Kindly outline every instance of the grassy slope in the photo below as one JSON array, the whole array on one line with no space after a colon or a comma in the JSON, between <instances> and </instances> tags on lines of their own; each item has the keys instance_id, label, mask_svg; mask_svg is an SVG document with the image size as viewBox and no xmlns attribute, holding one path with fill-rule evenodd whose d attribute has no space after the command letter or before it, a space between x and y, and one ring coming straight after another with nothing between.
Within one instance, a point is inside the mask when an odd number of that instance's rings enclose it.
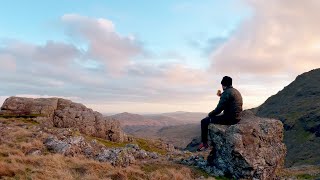
<instances>
[{"instance_id":1,"label":"grassy slope","mask_svg":"<svg viewBox=\"0 0 320 180\"><path fill-rule=\"evenodd\" d=\"M288 152L286 160L286 166L309 164L320 164L320 138L318 132L320 128L320 68L301 75L296 78L296 80L275 95L270 97L266 102L256 109L259 116L268 117L279 119L284 123L285 133L284 140L287 146Z\"/></svg>"}]
</instances>

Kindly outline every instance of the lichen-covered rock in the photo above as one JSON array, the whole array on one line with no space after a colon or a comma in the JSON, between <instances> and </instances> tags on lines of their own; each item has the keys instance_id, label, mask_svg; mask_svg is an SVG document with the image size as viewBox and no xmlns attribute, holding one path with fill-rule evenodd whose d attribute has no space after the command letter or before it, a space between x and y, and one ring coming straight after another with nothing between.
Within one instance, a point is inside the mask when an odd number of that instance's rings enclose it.
<instances>
[{"instance_id":1,"label":"lichen-covered rock","mask_svg":"<svg viewBox=\"0 0 320 180\"><path fill-rule=\"evenodd\" d=\"M66 142L56 139L58 138L52 137L50 137L46 139L44 143L48 150L53 151L51 152L63 154L65 155L68 154L71 148L71 145Z\"/></svg>"},{"instance_id":2,"label":"lichen-covered rock","mask_svg":"<svg viewBox=\"0 0 320 180\"><path fill-rule=\"evenodd\" d=\"M62 128L75 128L84 134L101 138L116 142L122 142L126 139L126 135L123 132L118 121L107 117L103 117L101 113L94 111L79 103L75 103L69 100L64 99L60 98L37 98L39 99L16 97L7 98L1 108L0 114L7 115L36 115L35 120L46 125L51 126Z\"/></svg>"},{"instance_id":3,"label":"lichen-covered rock","mask_svg":"<svg viewBox=\"0 0 320 180\"><path fill-rule=\"evenodd\" d=\"M135 163L135 157L129 151L128 153L128 149L124 148L116 148L112 149L103 149L103 151L96 156L96 160L97 160L101 162L107 162L111 163L111 165L115 166L119 166L126 167L130 165Z\"/></svg>"},{"instance_id":4,"label":"lichen-covered rock","mask_svg":"<svg viewBox=\"0 0 320 180\"><path fill-rule=\"evenodd\" d=\"M126 147L122 148L114 148L108 149L104 148L96 155L95 160L97 160L101 162L107 162L111 163L111 165L115 166L119 166L126 167L132 164L135 164L137 159L143 160L154 159L158 159L159 157L158 153L152 152L148 152L144 150L140 149L138 145L130 144L129 143Z\"/></svg>"},{"instance_id":5,"label":"lichen-covered rock","mask_svg":"<svg viewBox=\"0 0 320 180\"><path fill-rule=\"evenodd\" d=\"M261 179L271 179L275 177L276 171L283 167L286 154L286 148L283 142L283 126L280 120L261 118L255 116L249 111L242 112L242 119L239 124L228 126L209 124L209 132L214 148L208 158L208 164L210 164L217 175L229 176L237 179L242 178L250 179L254 178Z\"/></svg>"}]
</instances>

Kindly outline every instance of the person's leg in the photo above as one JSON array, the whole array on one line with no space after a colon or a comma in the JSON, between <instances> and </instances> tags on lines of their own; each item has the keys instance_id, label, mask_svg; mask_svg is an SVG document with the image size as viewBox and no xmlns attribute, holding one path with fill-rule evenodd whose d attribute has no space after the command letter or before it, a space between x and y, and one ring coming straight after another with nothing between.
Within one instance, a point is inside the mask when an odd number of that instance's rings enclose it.
<instances>
[{"instance_id":1,"label":"person's leg","mask_svg":"<svg viewBox=\"0 0 320 180\"><path fill-rule=\"evenodd\" d=\"M235 119L229 116L223 114L223 115L213 117L212 119L211 117L211 123L223 125L231 125L236 124Z\"/></svg>"},{"instance_id":2,"label":"person's leg","mask_svg":"<svg viewBox=\"0 0 320 180\"><path fill-rule=\"evenodd\" d=\"M207 117L202 120L201 121L201 137L202 143L207 144L208 142L208 126L210 123L210 119L211 118Z\"/></svg>"}]
</instances>

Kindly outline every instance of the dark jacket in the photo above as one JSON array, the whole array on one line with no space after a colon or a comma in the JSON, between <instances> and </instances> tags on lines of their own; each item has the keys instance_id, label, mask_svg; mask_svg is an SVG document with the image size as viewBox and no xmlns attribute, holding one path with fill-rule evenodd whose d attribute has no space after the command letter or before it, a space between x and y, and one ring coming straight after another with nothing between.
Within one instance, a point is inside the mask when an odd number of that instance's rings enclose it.
<instances>
[{"instance_id":1,"label":"dark jacket","mask_svg":"<svg viewBox=\"0 0 320 180\"><path fill-rule=\"evenodd\" d=\"M231 86L225 89L220 98L220 100L217 106L214 110L210 112L208 116L211 117L215 116L219 114L223 111L224 111L224 115L231 118L231 119L235 119L240 120L240 113L242 110L243 100L242 102L242 97L239 91Z\"/></svg>"}]
</instances>

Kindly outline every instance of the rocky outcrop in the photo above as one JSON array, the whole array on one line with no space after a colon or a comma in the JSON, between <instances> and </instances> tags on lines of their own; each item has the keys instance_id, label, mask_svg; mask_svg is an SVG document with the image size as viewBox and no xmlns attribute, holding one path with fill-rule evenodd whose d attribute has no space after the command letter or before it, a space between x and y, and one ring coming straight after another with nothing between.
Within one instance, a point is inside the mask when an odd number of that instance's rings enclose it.
<instances>
[{"instance_id":1,"label":"rocky outcrop","mask_svg":"<svg viewBox=\"0 0 320 180\"><path fill-rule=\"evenodd\" d=\"M210 154L207 161L211 168L211 173L212 173L218 176L225 176L238 179L241 178L250 179L254 178L259 179L273 179L277 171L283 167L286 154L286 148L283 142L283 126L280 120L260 118L253 115L253 113L249 111L242 112L242 118L241 122L235 125L229 126L211 124L209 127L209 132L214 148Z\"/></svg>"},{"instance_id":2,"label":"rocky outcrop","mask_svg":"<svg viewBox=\"0 0 320 180\"><path fill-rule=\"evenodd\" d=\"M72 101L60 98L37 98L39 99L16 97L11 97L6 99L1 109L0 114L5 115L13 115L20 116L29 115L34 116L36 121L51 126L62 128L74 128L78 129L82 133L88 135L97 137L117 142L121 142L126 139L125 135L121 129L119 122L111 118L105 117L100 113L92 110L81 104L72 102Z\"/></svg>"},{"instance_id":3,"label":"rocky outcrop","mask_svg":"<svg viewBox=\"0 0 320 180\"><path fill-rule=\"evenodd\" d=\"M44 140L44 144L48 150L54 153L58 153L67 156L71 156L82 155L85 157L96 160L102 162L107 162L114 166L126 167L136 163L137 160L145 160L158 159L159 155L154 152L149 152L142 149L136 144L128 144L124 147L113 148L109 148L102 145L93 140L89 143L83 136L75 136L59 138L55 136L50 136Z\"/></svg>"},{"instance_id":4,"label":"rocky outcrop","mask_svg":"<svg viewBox=\"0 0 320 180\"><path fill-rule=\"evenodd\" d=\"M54 115L54 113L57 108L59 98L41 98L35 99L31 98L11 97L6 99L3 105L2 105L0 113L4 115L18 115L16 116L30 115L39 116L48 118L48 117L52 118Z\"/></svg>"}]
</instances>

